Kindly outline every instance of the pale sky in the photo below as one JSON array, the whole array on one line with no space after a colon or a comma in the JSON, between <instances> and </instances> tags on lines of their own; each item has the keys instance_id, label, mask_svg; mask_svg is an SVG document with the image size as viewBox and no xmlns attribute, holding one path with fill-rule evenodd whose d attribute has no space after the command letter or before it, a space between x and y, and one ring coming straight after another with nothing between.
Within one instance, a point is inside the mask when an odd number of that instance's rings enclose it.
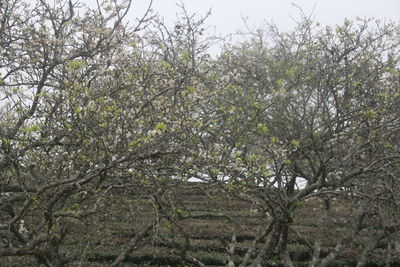
<instances>
[{"instance_id":1,"label":"pale sky","mask_svg":"<svg viewBox=\"0 0 400 267\"><path fill-rule=\"evenodd\" d=\"M291 4L293 3L301 7L306 14L310 14L314 9L313 17L322 24L331 24L329 25L341 24L345 18L368 17L391 20L400 21L400 0L182 0L178 1L174 0L154 0L152 8L165 18L166 23L172 23L176 18L176 14L179 10L176 4L182 2L186 7L189 12L194 13L205 14L207 10L212 9L212 14L207 23L211 26L215 26L216 33L226 34L233 33L238 30L245 28L241 17L247 17L249 26L260 26L264 21L273 22L278 25L281 30L288 30L292 28L294 23L290 16L296 19L300 18L298 9ZM150 0L133 0L133 6L130 14L130 18L140 15Z\"/></svg>"}]
</instances>

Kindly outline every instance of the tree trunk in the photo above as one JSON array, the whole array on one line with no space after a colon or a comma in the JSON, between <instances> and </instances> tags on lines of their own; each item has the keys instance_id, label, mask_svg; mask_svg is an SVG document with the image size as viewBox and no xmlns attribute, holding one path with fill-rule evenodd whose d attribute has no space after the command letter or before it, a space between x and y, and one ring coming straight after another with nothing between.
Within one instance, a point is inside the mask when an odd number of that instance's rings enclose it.
<instances>
[{"instance_id":1,"label":"tree trunk","mask_svg":"<svg viewBox=\"0 0 400 267\"><path fill-rule=\"evenodd\" d=\"M386 253L385 266L385 267L389 267L391 266L392 256L392 246L393 248L392 243L393 245L392 240L389 239L388 241Z\"/></svg>"},{"instance_id":2,"label":"tree trunk","mask_svg":"<svg viewBox=\"0 0 400 267\"><path fill-rule=\"evenodd\" d=\"M252 245L247 251L243 259L241 265L240 263L239 267L243 267L247 266L250 261L251 257L255 250L258 243L265 237L269 235L274 228L275 222L273 219L268 225L265 231L261 234L261 233L253 240Z\"/></svg>"},{"instance_id":3,"label":"tree trunk","mask_svg":"<svg viewBox=\"0 0 400 267\"><path fill-rule=\"evenodd\" d=\"M281 228L282 228L280 223L275 223L274 228L270 234L268 239L265 241L264 245L259 252L255 260L251 266L258 267L266 266L265 265L266 261L269 259L273 251L276 247L278 243L280 235L281 235Z\"/></svg>"},{"instance_id":4,"label":"tree trunk","mask_svg":"<svg viewBox=\"0 0 400 267\"><path fill-rule=\"evenodd\" d=\"M321 209L320 219L317 238L314 244L314 249L311 261L309 265L309 267L316 267L320 259L320 255L322 247L322 241L325 236L326 227L329 210L329 200L325 200L324 203L323 207Z\"/></svg>"},{"instance_id":5,"label":"tree trunk","mask_svg":"<svg viewBox=\"0 0 400 267\"><path fill-rule=\"evenodd\" d=\"M278 246L278 248L280 252L280 256L284 264L284 267L294 267L294 265L290 257L289 253L287 249L288 237L288 232L289 226L286 222L286 224L282 226L282 232L280 242Z\"/></svg>"},{"instance_id":6,"label":"tree trunk","mask_svg":"<svg viewBox=\"0 0 400 267\"><path fill-rule=\"evenodd\" d=\"M153 224L152 224L142 231L138 232L129 242L126 247L118 256L110 266L116 266L120 264L129 254L130 253L136 248L138 244L143 238L147 236L149 232L153 229Z\"/></svg>"},{"instance_id":7,"label":"tree trunk","mask_svg":"<svg viewBox=\"0 0 400 267\"><path fill-rule=\"evenodd\" d=\"M381 240L385 237L385 233L383 231L379 233L379 234L372 237L369 240L366 247L361 254L356 267L363 267L366 265L368 258L368 257L373 250L375 250Z\"/></svg>"},{"instance_id":8,"label":"tree trunk","mask_svg":"<svg viewBox=\"0 0 400 267\"><path fill-rule=\"evenodd\" d=\"M349 233L341 240L337 243L333 250L322 260L320 265L318 266L324 267L330 265L337 257L341 252L355 237L362 228L362 223L364 219L368 206L368 202L364 201L360 206L358 210L358 213L353 224L353 226Z\"/></svg>"}]
</instances>

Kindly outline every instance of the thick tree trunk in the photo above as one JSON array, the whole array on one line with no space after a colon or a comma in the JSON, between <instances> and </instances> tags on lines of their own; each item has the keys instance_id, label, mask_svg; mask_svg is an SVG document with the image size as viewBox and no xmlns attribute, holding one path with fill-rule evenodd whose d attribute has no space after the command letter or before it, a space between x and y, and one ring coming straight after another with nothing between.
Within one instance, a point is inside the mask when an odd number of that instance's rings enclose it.
<instances>
[{"instance_id":1,"label":"thick tree trunk","mask_svg":"<svg viewBox=\"0 0 400 267\"><path fill-rule=\"evenodd\" d=\"M273 251L276 247L278 244L281 233L281 231L282 227L280 223L276 223L273 228L274 228L271 232L268 238L265 242L264 245L259 252L255 260L251 266L256 267L260 267L265 266L266 261L267 262L271 255Z\"/></svg>"},{"instance_id":2,"label":"thick tree trunk","mask_svg":"<svg viewBox=\"0 0 400 267\"><path fill-rule=\"evenodd\" d=\"M280 256L284 264L284 267L294 267L294 265L290 257L288 250L287 251L288 235L289 226L290 225L286 224L282 226L282 231L281 238L279 243L278 248L280 252Z\"/></svg>"}]
</instances>

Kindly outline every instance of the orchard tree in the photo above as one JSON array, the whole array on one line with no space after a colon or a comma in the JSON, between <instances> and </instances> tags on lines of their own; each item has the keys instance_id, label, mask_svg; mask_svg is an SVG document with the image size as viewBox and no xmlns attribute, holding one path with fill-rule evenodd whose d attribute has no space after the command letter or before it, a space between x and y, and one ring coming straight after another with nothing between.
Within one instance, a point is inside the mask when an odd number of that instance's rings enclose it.
<instances>
[{"instance_id":1,"label":"orchard tree","mask_svg":"<svg viewBox=\"0 0 400 267\"><path fill-rule=\"evenodd\" d=\"M106 216L104 198L112 188L142 188L143 197L152 201L156 209L164 208L161 201L179 167L182 153L186 151L196 131L190 127L199 123L191 111L196 104L196 89L202 85L202 64L209 59L202 54L205 48L199 42L202 20L198 23L188 17L171 32L151 13L151 6L133 26L126 23L124 19L132 1L99 1L98 8L91 9L80 2L58 1L53 6L46 1L37 1L31 6L20 0L14 0L0 5L0 45L0 95L1 99L0 140L0 176L1 206L0 233L1 239L0 256L33 256L40 263L50 266L60 266L79 259L79 255L72 254L64 249L63 242L73 234L74 226L84 227L84 223L95 223L97 217ZM158 213L154 221L140 229L134 229L135 235L122 249L114 264L119 264L166 215Z\"/></svg>"},{"instance_id":2,"label":"orchard tree","mask_svg":"<svg viewBox=\"0 0 400 267\"><path fill-rule=\"evenodd\" d=\"M78 230L120 219L112 205L117 202L134 215L140 209L151 209L151 220L142 225L135 223L140 219L126 215L132 237L121 245L111 266L119 265L140 245L162 241L173 248L171 253L187 263L206 265L191 254L192 234L184 222L203 216L226 219L232 229L232 240L221 240L226 247L228 266L263 266L275 255L279 255L286 266L293 266L290 243L294 235L300 236L309 248L310 266L325 266L331 263L364 232L368 230L368 244L359 248L358 266L366 265L370 254L378 247L387 246L387 264L392 260L390 252L399 230L399 170L400 42L398 25L371 20L347 21L336 28L319 26L305 16L292 32L280 32L273 24L253 32L241 43L226 43L220 55L215 59L207 53L212 42L204 35L204 17L189 14L185 7L172 29L151 12L151 4L143 16L131 24L127 23L126 15L131 5L131 0L99 2L96 8L86 7L82 2L58 1L53 5L41 0L30 6L21 0L11 0L0 6L0 258L28 256L47 266L63 266L67 264L83 264L84 252L69 251L67 242L80 242ZM259 216L259 233L246 249L245 255L238 261L236 236L241 232L240 224L223 209L224 198L246 202ZM216 210L200 215L187 208L179 196L182 190L200 190L216 204ZM333 247L326 238L340 203L348 217L344 223L346 231ZM298 224L302 219L299 209L311 211L318 204L317 235L305 238ZM189 182L194 178L201 180L202 184ZM86 246L94 246L95 242L88 240Z\"/></svg>"},{"instance_id":3,"label":"orchard tree","mask_svg":"<svg viewBox=\"0 0 400 267\"><path fill-rule=\"evenodd\" d=\"M302 235L296 228L297 208L321 200L321 217L318 221L319 236L306 242L310 245L311 266L326 266L333 262L340 253L353 242L362 229L372 226L371 243L360 255L359 266L365 264L367 255L383 242L390 246L390 237L399 230L398 211L398 199L393 190L398 187L399 152L398 148L399 124L399 27L395 24L371 20L345 21L343 25L334 28L320 26L305 17L292 32L281 32L273 25L251 33L251 38L239 44L227 45L218 60L220 67L218 71L219 84L214 88L213 109L214 123L210 124L207 135L203 138L199 162L204 168L198 173L209 181L218 183L225 191L256 206L266 223L243 259L240 266L250 263L264 265L274 252L279 254L286 266L293 266L288 247L289 235ZM334 218L332 207L344 199L351 215L346 222L348 233L333 247L327 247L325 237ZM260 249L255 249L260 241L264 242ZM322 258L321 250L328 251ZM232 257L230 264L235 265Z\"/></svg>"}]
</instances>

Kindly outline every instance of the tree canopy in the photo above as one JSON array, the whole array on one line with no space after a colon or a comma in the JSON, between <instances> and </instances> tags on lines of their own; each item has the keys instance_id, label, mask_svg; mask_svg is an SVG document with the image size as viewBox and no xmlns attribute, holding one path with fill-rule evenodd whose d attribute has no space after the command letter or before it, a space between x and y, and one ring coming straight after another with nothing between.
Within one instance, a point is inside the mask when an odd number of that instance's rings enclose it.
<instances>
[{"instance_id":1,"label":"tree canopy","mask_svg":"<svg viewBox=\"0 0 400 267\"><path fill-rule=\"evenodd\" d=\"M328 266L365 231L368 242L359 252L357 266L365 266L370 255L378 246L390 248L399 240L400 136L400 27L398 23L375 20L347 20L340 26L321 26L305 16L291 32L281 32L275 25L266 25L248 33L250 37L240 42L223 41L223 48L217 56L210 55L209 48L215 42L204 33L206 16L192 15L183 7L178 21L170 29L150 9L134 23L128 23L126 15L132 1L101 1L96 8L86 7L82 2L60 1L53 5L43 0L30 5L21 0L11 0L0 4L0 260L26 256L47 267L83 263L82 252L70 251L67 244L77 239L73 229L91 227L115 215L109 201L123 200L123 193L137 200L136 205L120 204L134 211L145 207L152 211L150 221L140 227L130 229L133 237L121 246L111 265L117 266L151 237L170 241L184 263L205 266L189 250L192 238L183 225L185 221L199 216L180 202L179 190L191 188L202 191L214 201L226 197L247 203L261 217L255 226L260 232L245 249L244 255L238 255L236 238L241 229L235 218L222 209L207 212L207 216L226 218L232 230L232 240L224 241L226 263L230 266L264 266L276 255L285 266L294 266L290 241L291 235L302 235L296 223L301 219L300 208L306 209L320 202L315 223L316 234L305 241L309 246L309 266ZM335 217L333 206L348 203L348 216L343 224L347 233L333 245L327 245L326 234ZM183 239L179 241L166 234L166 229Z\"/></svg>"}]
</instances>

